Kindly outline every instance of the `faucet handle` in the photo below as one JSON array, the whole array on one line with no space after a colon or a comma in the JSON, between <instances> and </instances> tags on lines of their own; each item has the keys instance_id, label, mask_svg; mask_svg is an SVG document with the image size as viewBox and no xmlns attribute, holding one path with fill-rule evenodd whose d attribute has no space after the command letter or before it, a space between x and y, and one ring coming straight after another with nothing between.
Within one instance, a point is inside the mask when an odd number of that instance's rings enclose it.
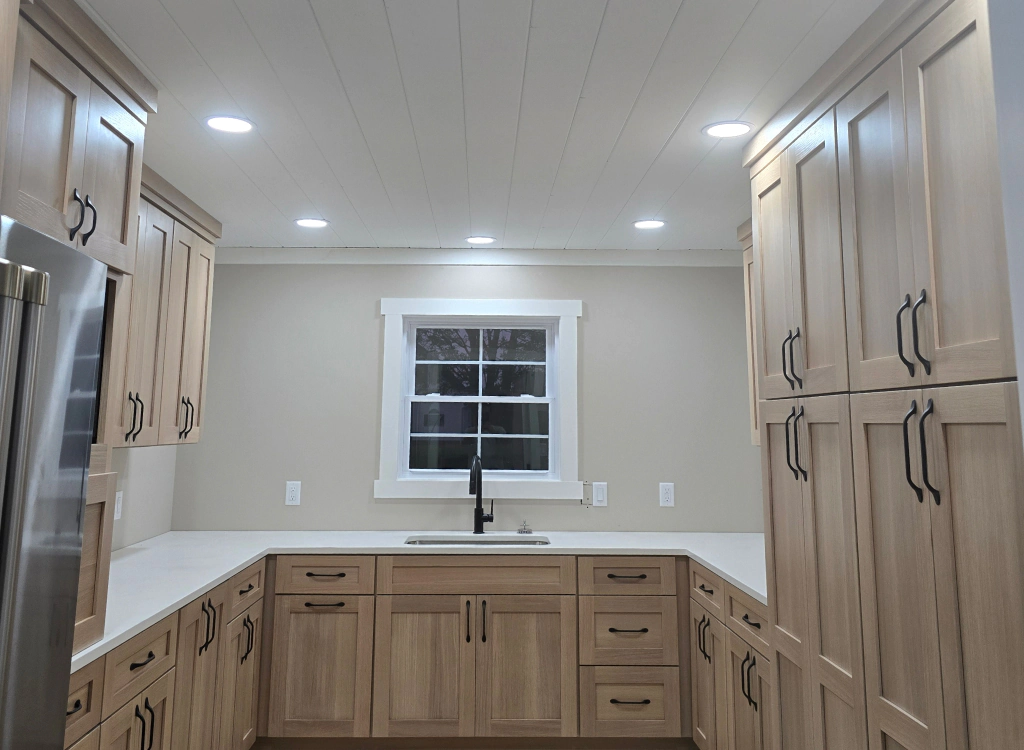
<instances>
[{"instance_id":1,"label":"faucet handle","mask_svg":"<svg viewBox=\"0 0 1024 750\"><path fill-rule=\"evenodd\" d=\"M532 528L528 527L526 520L524 520L521 527L519 528L517 533L522 534L532 534L533 532Z\"/></svg>"}]
</instances>

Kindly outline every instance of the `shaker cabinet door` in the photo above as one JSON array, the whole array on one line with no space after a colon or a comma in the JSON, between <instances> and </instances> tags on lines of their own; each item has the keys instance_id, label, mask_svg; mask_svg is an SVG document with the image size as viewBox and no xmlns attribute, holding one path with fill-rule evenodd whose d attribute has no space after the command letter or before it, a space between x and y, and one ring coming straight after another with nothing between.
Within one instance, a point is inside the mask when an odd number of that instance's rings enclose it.
<instances>
[{"instance_id":1,"label":"shaker cabinet door","mask_svg":"<svg viewBox=\"0 0 1024 750\"><path fill-rule=\"evenodd\" d=\"M691 708L693 741L700 750L725 750L728 733L727 683L726 628L697 602L690 599L690 650Z\"/></svg>"}]
</instances>

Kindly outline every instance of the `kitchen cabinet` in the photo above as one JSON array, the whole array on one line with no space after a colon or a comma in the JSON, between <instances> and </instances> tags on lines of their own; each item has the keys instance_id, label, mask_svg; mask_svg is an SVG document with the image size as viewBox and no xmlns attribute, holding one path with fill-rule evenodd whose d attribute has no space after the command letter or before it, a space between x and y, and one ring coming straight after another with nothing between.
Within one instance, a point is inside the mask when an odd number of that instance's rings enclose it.
<instances>
[{"instance_id":1,"label":"kitchen cabinet","mask_svg":"<svg viewBox=\"0 0 1024 750\"><path fill-rule=\"evenodd\" d=\"M103 684L105 661L102 657L71 674L67 704L64 748L68 748L98 727L100 723L102 712ZM96 742L98 742L98 732L96 732Z\"/></svg>"},{"instance_id":2,"label":"kitchen cabinet","mask_svg":"<svg viewBox=\"0 0 1024 750\"><path fill-rule=\"evenodd\" d=\"M75 744L70 746L69 750L100 750L100 728L97 727L93 729Z\"/></svg>"},{"instance_id":3,"label":"kitchen cabinet","mask_svg":"<svg viewBox=\"0 0 1024 750\"><path fill-rule=\"evenodd\" d=\"M674 596L676 592L675 561L669 557L632 557L610 556L606 557L582 557L578 558L579 580L579 594L586 595Z\"/></svg>"},{"instance_id":4,"label":"kitchen cabinet","mask_svg":"<svg viewBox=\"0 0 1024 750\"><path fill-rule=\"evenodd\" d=\"M275 595L273 635L273 658L270 689L269 734L276 737L368 737L370 731L373 646L374 596L314 595Z\"/></svg>"},{"instance_id":5,"label":"kitchen cabinet","mask_svg":"<svg viewBox=\"0 0 1024 750\"><path fill-rule=\"evenodd\" d=\"M766 667L766 660L737 635L727 629L726 636L726 665L727 727L725 747L729 750L763 750L770 746L770 736L765 734L762 719L765 708L760 689L762 682L757 675Z\"/></svg>"},{"instance_id":6,"label":"kitchen cabinet","mask_svg":"<svg viewBox=\"0 0 1024 750\"><path fill-rule=\"evenodd\" d=\"M586 737L680 737L679 667L635 666L585 666L580 668L580 735Z\"/></svg>"},{"instance_id":7,"label":"kitchen cabinet","mask_svg":"<svg viewBox=\"0 0 1024 750\"><path fill-rule=\"evenodd\" d=\"M220 750L222 734L221 715L225 676L222 664L227 643L224 633L227 623L225 619L228 589L222 584L180 610L176 696L177 710L174 717L173 750Z\"/></svg>"},{"instance_id":8,"label":"kitchen cabinet","mask_svg":"<svg viewBox=\"0 0 1024 750\"><path fill-rule=\"evenodd\" d=\"M760 445L758 410L759 395L758 386L758 366L756 360L757 344L755 331L756 327L756 305L754 299L754 288L755 284L752 222L748 220L738 228L738 239L743 249L742 263L744 276L745 321L748 377L748 396L750 412L751 440L753 445Z\"/></svg>"},{"instance_id":9,"label":"kitchen cabinet","mask_svg":"<svg viewBox=\"0 0 1024 750\"><path fill-rule=\"evenodd\" d=\"M144 691L100 724L100 750L134 750L141 748L156 750L169 750L173 717L175 678L175 670L171 669Z\"/></svg>"},{"instance_id":10,"label":"kitchen cabinet","mask_svg":"<svg viewBox=\"0 0 1024 750\"><path fill-rule=\"evenodd\" d=\"M677 602L675 596L618 597L612 596L580 596L579 601L579 640L580 664L608 666L679 665L678 649Z\"/></svg>"},{"instance_id":11,"label":"kitchen cabinet","mask_svg":"<svg viewBox=\"0 0 1024 750\"><path fill-rule=\"evenodd\" d=\"M690 665L693 742L702 750L716 750L726 748L728 717L726 682L727 684L726 627L696 601L691 598L690 607Z\"/></svg>"},{"instance_id":12,"label":"kitchen cabinet","mask_svg":"<svg viewBox=\"0 0 1024 750\"><path fill-rule=\"evenodd\" d=\"M225 630L222 665L223 681L220 713L222 734L219 747L223 750L248 750L256 741L262 630L262 614L263 604L260 600L229 622Z\"/></svg>"},{"instance_id":13,"label":"kitchen cabinet","mask_svg":"<svg viewBox=\"0 0 1024 750\"><path fill-rule=\"evenodd\" d=\"M75 615L75 626L73 648L75 653L102 639L105 625L117 474L110 470L111 454L108 446L93 446L91 456L85 508L82 523L82 552Z\"/></svg>"}]
</instances>

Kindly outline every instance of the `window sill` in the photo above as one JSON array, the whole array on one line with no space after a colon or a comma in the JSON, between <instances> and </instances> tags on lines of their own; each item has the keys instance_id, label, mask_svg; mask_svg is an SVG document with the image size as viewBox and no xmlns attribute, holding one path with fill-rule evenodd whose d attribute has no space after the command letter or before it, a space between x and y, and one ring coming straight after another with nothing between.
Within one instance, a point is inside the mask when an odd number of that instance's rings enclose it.
<instances>
[{"instance_id":1,"label":"window sill","mask_svg":"<svg viewBox=\"0 0 1024 750\"><path fill-rule=\"evenodd\" d=\"M550 500L583 500L583 483L578 481L532 480L490 480L484 479L484 495L486 499L509 500L533 499ZM465 499L469 497L468 484L466 480L446 480L401 479L397 480L375 480L374 485L374 497L378 499Z\"/></svg>"}]
</instances>

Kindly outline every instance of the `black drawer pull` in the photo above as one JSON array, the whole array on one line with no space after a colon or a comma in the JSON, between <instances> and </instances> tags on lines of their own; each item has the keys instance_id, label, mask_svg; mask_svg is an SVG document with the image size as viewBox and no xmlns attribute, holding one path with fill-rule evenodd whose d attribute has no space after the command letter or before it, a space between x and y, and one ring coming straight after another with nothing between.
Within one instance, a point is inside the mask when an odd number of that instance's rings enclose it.
<instances>
[{"instance_id":1,"label":"black drawer pull","mask_svg":"<svg viewBox=\"0 0 1024 750\"><path fill-rule=\"evenodd\" d=\"M317 603L305 602L304 606L308 608L319 607L345 607L345 602L341 602L333 603Z\"/></svg>"},{"instance_id":2,"label":"black drawer pull","mask_svg":"<svg viewBox=\"0 0 1024 750\"><path fill-rule=\"evenodd\" d=\"M610 633L648 633L649 629L646 627L638 629L618 629L613 627L608 629Z\"/></svg>"},{"instance_id":3,"label":"black drawer pull","mask_svg":"<svg viewBox=\"0 0 1024 750\"><path fill-rule=\"evenodd\" d=\"M471 642L471 636L470 632L471 628L471 603L468 599L466 602L466 641L467 643Z\"/></svg>"},{"instance_id":4,"label":"black drawer pull","mask_svg":"<svg viewBox=\"0 0 1024 750\"><path fill-rule=\"evenodd\" d=\"M244 590L239 590L239 595L241 596L246 594L252 591L255 587L253 583L250 583L247 588L243 589Z\"/></svg>"},{"instance_id":5,"label":"black drawer pull","mask_svg":"<svg viewBox=\"0 0 1024 750\"><path fill-rule=\"evenodd\" d=\"M147 658L141 662L134 662L129 665L130 672L145 666L151 662L156 658L154 652L150 651Z\"/></svg>"},{"instance_id":6,"label":"black drawer pull","mask_svg":"<svg viewBox=\"0 0 1024 750\"><path fill-rule=\"evenodd\" d=\"M749 614L745 613L742 618L743 622L748 625L759 630L760 630L762 626L761 623L753 621L749 618Z\"/></svg>"},{"instance_id":7,"label":"black drawer pull","mask_svg":"<svg viewBox=\"0 0 1024 750\"><path fill-rule=\"evenodd\" d=\"M647 574L631 575L625 575L610 573L606 575L610 579L633 579L642 580L647 578Z\"/></svg>"},{"instance_id":8,"label":"black drawer pull","mask_svg":"<svg viewBox=\"0 0 1024 750\"><path fill-rule=\"evenodd\" d=\"M311 578L315 577L334 578L343 578L347 576L345 572L334 573L332 574L322 573L306 572L305 576Z\"/></svg>"},{"instance_id":9,"label":"black drawer pull","mask_svg":"<svg viewBox=\"0 0 1024 750\"><path fill-rule=\"evenodd\" d=\"M610 699L610 703L614 705L649 705L652 701L649 699L644 699L640 701L624 701L612 698L614 699Z\"/></svg>"},{"instance_id":10,"label":"black drawer pull","mask_svg":"<svg viewBox=\"0 0 1024 750\"><path fill-rule=\"evenodd\" d=\"M714 596L714 590L706 587L705 584L700 584L698 587L699 590L709 596Z\"/></svg>"},{"instance_id":11,"label":"black drawer pull","mask_svg":"<svg viewBox=\"0 0 1024 750\"><path fill-rule=\"evenodd\" d=\"M76 700L72 708L72 709L66 712L66 716L71 716L80 711L84 708L81 700L77 699Z\"/></svg>"}]
</instances>

